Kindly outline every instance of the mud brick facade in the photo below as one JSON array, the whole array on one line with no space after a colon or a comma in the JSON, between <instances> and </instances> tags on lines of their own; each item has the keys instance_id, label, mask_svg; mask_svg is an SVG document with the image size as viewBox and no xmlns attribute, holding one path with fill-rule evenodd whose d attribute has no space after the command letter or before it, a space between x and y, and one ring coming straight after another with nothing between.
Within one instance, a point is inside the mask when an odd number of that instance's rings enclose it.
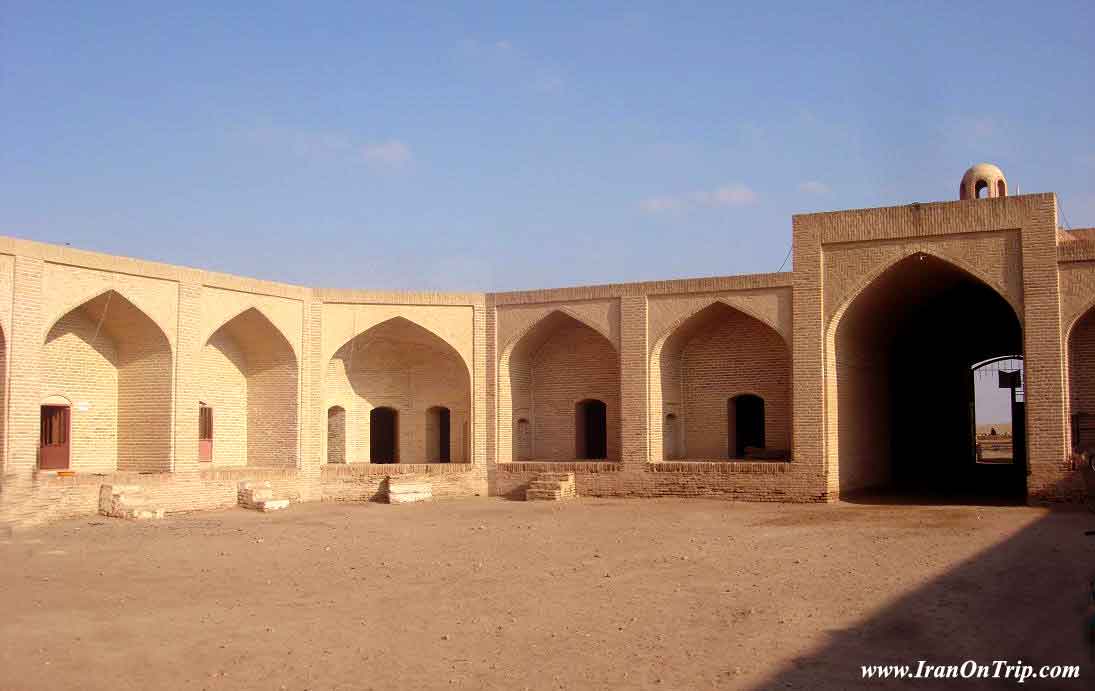
<instances>
[{"instance_id":1,"label":"mud brick facade","mask_svg":"<svg viewBox=\"0 0 1095 691\"><path fill-rule=\"evenodd\" d=\"M1082 491L1074 457L1076 419L1095 412L1095 230L1061 230L1054 194L1008 195L1002 172L983 164L966 172L956 201L794 216L792 272L486 294L329 290L274 283L0 237L0 521L16 527L95 512L102 484L137 484L167 512L232 506L241 481L269 482L277 495L298 500L369 501L383 497L388 482L428 482L434 496L496 495L521 498L539 473L573 473L579 496L710 496L769 501L826 501L885 486L955 489L1011 486L1029 501L1072 500ZM1026 436L1018 463L1003 471L975 467L969 457L967 371L977 361L1002 356L1024 357ZM45 406L67 410L60 468L56 448L45 449Z\"/></svg>"}]
</instances>

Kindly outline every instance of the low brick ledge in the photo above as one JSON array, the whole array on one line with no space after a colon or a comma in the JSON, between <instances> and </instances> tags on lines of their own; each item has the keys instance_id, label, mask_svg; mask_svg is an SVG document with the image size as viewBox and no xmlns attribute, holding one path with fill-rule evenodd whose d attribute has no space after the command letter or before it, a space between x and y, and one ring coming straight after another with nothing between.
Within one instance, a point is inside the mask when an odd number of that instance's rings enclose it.
<instances>
[{"instance_id":1,"label":"low brick ledge","mask_svg":"<svg viewBox=\"0 0 1095 691\"><path fill-rule=\"evenodd\" d=\"M704 460L693 461L665 461L646 464L645 471L653 473L702 474L774 474L791 472L791 463L784 460L750 461Z\"/></svg>"},{"instance_id":2,"label":"low brick ledge","mask_svg":"<svg viewBox=\"0 0 1095 691\"><path fill-rule=\"evenodd\" d=\"M581 461L543 461L539 462L517 462L499 463L495 466L499 472L514 473L562 472L585 474L620 472L622 468L621 463L598 461L585 462Z\"/></svg>"},{"instance_id":3,"label":"low brick ledge","mask_svg":"<svg viewBox=\"0 0 1095 691\"><path fill-rule=\"evenodd\" d=\"M431 475L461 474L472 472L474 465L469 463L378 464L366 463L349 463L345 464L326 464L322 466L322 479L329 479L366 476L374 476Z\"/></svg>"}]
</instances>

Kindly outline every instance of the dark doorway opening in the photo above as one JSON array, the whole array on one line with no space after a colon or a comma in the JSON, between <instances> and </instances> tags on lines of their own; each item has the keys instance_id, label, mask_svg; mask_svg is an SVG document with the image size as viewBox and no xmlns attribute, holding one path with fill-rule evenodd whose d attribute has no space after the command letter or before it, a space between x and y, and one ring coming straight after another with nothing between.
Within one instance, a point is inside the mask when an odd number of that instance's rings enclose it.
<instances>
[{"instance_id":1,"label":"dark doorway opening","mask_svg":"<svg viewBox=\"0 0 1095 691\"><path fill-rule=\"evenodd\" d=\"M901 500L994 503L1022 502L1025 498L1026 478L1025 463L991 464L977 463L974 389L971 385L971 367L995 358L1022 357L1022 331L1014 309L1000 293L971 274L946 261L927 254L915 254L889 268L853 300L838 321L832 343L835 366L835 396L827 406L836 413L837 440L836 449L841 497L901 495ZM1012 424L1023 434L1023 407L1016 406Z\"/></svg>"},{"instance_id":2,"label":"dark doorway opening","mask_svg":"<svg viewBox=\"0 0 1095 691\"><path fill-rule=\"evenodd\" d=\"M375 463L394 463L398 461L398 412L391 408L381 407L370 410L370 462Z\"/></svg>"},{"instance_id":3,"label":"dark doorway opening","mask_svg":"<svg viewBox=\"0 0 1095 691\"><path fill-rule=\"evenodd\" d=\"M427 412L427 458L429 462L451 462L451 412L449 408L440 406L430 408Z\"/></svg>"},{"instance_id":4,"label":"dark doorway opening","mask_svg":"<svg viewBox=\"0 0 1095 691\"><path fill-rule=\"evenodd\" d=\"M70 410L69 406L53 405L42 405L40 416L40 441L39 468L46 470L55 470L68 469L70 461Z\"/></svg>"},{"instance_id":5,"label":"dark doorway opening","mask_svg":"<svg viewBox=\"0 0 1095 691\"><path fill-rule=\"evenodd\" d=\"M749 394L743 394L728 400L728 453L731 458L746 458L746 449L751 448L763 449L765 445L765 420L764 401L760 396Z\"/></svg>"},{"instance_id":6,"label":"dark doorway opening","mask_svg":"<svg viewBox=\"0 0 1095 691\"><path fill-rule=\"evenodd\" d=\"M327 463L346 463L346 410L340 406L333 406L328 409L327 438Z\"/></svg>"},{"instance_id":7,"label":"dark doorway opening","mask_svg":"<svg viewBox=\"0 0 1095 691\"><path fill-rule=\"evenodd\" d=\"M594 399L588 399L578 403L576 407L576 458L588 460L607 459L607 407L604 402Z\"/></svg>"}]
</instances>

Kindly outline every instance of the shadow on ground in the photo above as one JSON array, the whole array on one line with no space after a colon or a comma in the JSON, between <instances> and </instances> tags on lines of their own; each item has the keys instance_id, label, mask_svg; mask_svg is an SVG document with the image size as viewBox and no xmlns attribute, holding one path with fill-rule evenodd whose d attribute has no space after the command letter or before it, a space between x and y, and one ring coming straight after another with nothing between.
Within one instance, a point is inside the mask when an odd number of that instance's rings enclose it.
<instances>
[{"instance_id":1,"label":"shadow on ground","mask_svg":"<svg viewBox=\"0 0 1095 691\"><path fill-rule=\"evenodd\" d=\"M1044 689L1091 688L1095 667L1086 630L1093 612L1092 590L1095 579L1095 535L1085 533L1095 528L1095 515L1081 510L1063 510L1049 513L1003 541L894 602L856 626L828 632L828 642L807 655L799 657L758 684L754 689L811 688L1017 688L1016 680L863 680L860 665L894 664L916 667L920 659L935 665L960 665L968 659L986 665L998 660L1033 665L1036 670L1043 665L1080 665L1080 680L1028 680L1021 688ZM923 502L944 503L948 498L907 498L875 496L874 502L902 504ZM1061 522L1075 526L1063 541L1052 537L1061 533Z\"/></svg>"}]
</instances>

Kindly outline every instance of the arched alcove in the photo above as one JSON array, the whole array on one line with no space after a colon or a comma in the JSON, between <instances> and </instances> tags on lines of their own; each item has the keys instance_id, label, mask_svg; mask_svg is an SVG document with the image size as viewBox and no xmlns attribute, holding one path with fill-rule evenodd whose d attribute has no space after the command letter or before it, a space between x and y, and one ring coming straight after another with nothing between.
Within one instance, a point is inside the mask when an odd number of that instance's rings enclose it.
<instances>
[{"instance_id":1,"label":"arched alcove","mask_svg":"<svg viewBox=\"0 0 1095 691\"><path fill-rule=\"evenodd\" d=\"M1022 334L1019 320L1008 300L981 280L950 262L920 252L893 264L837 311L829 328L826 348L830 374L826 385L829 464L843 496L879 489L915 494L1017 498L1025 491L1025 470L1019 465L993 468L975 463L972 365L995 357L1022 352Z\"/></svg>"},{"instance_id":2,"label":"arched alcove","mask_svg":"<svg viewBox=\"0 0 1095 691\"><path fill-rule=\"evenodd\" d=\"M332 406L328 408L327 419L327 463L336 464L346 463L346 410L340 406Z\"/></svg>"},{"instance_id":3,"label":"arched alcove","mask_svg":"<svg viewBox=\"0 0 1095 691\"><path fill-rule=\"evenodd\" d=\"M1075 451L1095 454L1095 307L1092 307L1074 322L1068 336L1068 363L1069 401L1071 428L1071 445Z\"/></svg>"},{"instance_id":4,"label":"arched alcove","mask_svg":"<svg viewBox=\"0 0 1095 691\"><path fill-rule=\"evenodd\" d=\"M766 449L765 458L786 460L789 455L791 428L790 350L784 338L773 328L755 317L720 301L711 304L685 319L654 346L651 364L651 408L661 414L651 416L654 460L667 460L666 425L669 414L673 415L678 430L668 432L675 437L676 458L695 460L716 460L743 457L734 438L735 424L727 418L729 400L748 392L764 399L763 440L758 446Z\"/></svg>"},{"instance_id":5,"label":"arched alcove","mask_svg":"<svg viewBox=\"0 0 1095 691\"><path fill-rule=\"evenodd\" d=\"M43 347L43 396L63 396L74 403L70 410L70 467L75 470L94 472L126 471L165 472L171 469L171 454L173 354L167 336L151 318L116 290L109 290L64 313L49 329Z\"/></svg>"},{"instance_id":6,"label":"arched alcove","mask_svg":"<svg viewBox=\"0 0 1095 691\"><path fill-rule=\"evenodd\" d=\"M399 426L393 460L405 463L447 462L470 462L471 441L468 437L471 403L470 374L463 358L449 343L431 331L405 318L395 317L367 329L342 345L328 363L325 384L327 397L346 403L348 437L347 462L365 462L373 457L371 410L385 408L398 412ZM442 419L445 415L448 421L444 426L447 437L442 444ZM442 447L447 448L447 458L443 458Z\"/></svg>"},{"instance_id":7,"label":"arched alcove","mask_svg":"<svg viewBox=\"0 0 1095 691\"><path fill-rule=\"evenodd\" d=\"M251 307L225 323L211 335L202 350L200 366L200 395L202 400L216 411L216 443L211 457L215 466L293 467L297 464L299 404L299 376L297 359L290 343L261 311Z\"/></svg>"},{"instance_id":8,"label":"arched alcove","mask_svg":"<svg viewBox=\"0 0 1095 691\"><path fill-rule=\"evenodd\" d=\"M587 399L601 401L606 409L604 458L611 461L619 460L619 408L620 390L619 359L616 349L603 334L565 312L553 311L537 322L503 351L499 366L499 428L510 435L499 440L499 460L572 461L580 457L578 421L582 419L574 413L576 404ZM526 427L513 423L514 418L527 420Z\"/></svg>"}]
</instances>

